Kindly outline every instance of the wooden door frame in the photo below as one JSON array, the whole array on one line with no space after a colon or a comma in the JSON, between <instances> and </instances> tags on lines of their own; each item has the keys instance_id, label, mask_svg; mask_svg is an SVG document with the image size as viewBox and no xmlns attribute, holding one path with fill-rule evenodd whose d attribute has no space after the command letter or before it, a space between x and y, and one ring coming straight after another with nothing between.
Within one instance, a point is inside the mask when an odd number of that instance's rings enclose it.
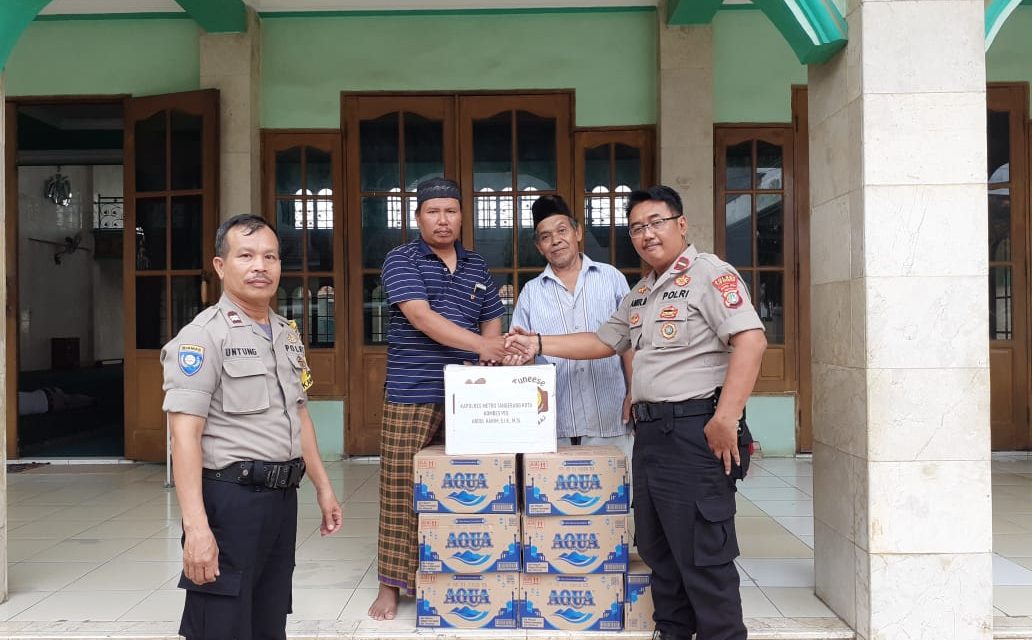
<instances>
[{"instance_id":1,"label":"wooden door frame","mask_svg":"<svg viewBox=\"0 0 1032 640\"><path fill-rule=\"evenodd\" d=\"M19 322L20 300L18 263L19 259L19 200L17 155L18 151L17 114L19 106L53 105L121 104L123 111L123 130L127 94L105 95L29 96L9 97L5 98L5 149L4 166L6 186L5 199L5 226L6 306L5 310L6 344L5 360L6 442L5 452L8 460L18 457L18 401L17 390L19 378L20 343ZM123 407L126 400L123 393Z\"/></svg>"},{"instance_id":2,"label":"wooden door frame","mask_svg":"<svg viewBox=\"0 0 1032 640\"><path fill-rule=\"evenodd\" d=\"M798 297L797 306L797 363L798 379L796 439L796 453L807 453L812 451L813 441L813 398L811 316L810 300L811 296L810 227L809 130L808 107L808 89L806 85L793 85L791 98L794 139L794 165L796 224L796 277Z\"/></svg>"}]
</instances>

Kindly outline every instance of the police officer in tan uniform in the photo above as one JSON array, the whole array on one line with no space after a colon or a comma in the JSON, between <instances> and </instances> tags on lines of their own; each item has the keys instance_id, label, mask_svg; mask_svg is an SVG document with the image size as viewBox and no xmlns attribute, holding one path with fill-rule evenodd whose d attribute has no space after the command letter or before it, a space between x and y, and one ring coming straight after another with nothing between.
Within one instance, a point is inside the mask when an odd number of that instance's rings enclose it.
<instances>
[{"instance_id":1,"label":"police officer in tan uniform","mask_svg":"<svg viewBox=\"0 0 1032 640\"><path fill-rule=\"evenodd\" d=\"M341 528L342 511L320 459L314 428L307 409L307 390L312 381L302 341L295 323L273 312L269 306L278 289L280 272L278 235L262 218L242 214L224 222L217 231L214 264L225 290L218 304L203 311L161 350L165 396L163 409L169 413L174 477L183 520L183 575L178 585L188 591L179 634L189 639L283 639L291 601L297 519L297 488L306 470L315 488L322 516L320 531L325 536Z\"/></svg>"},{"instance_id":2,"label":"police officer in tan uniform","mask_svg":"<svg viewBox=\"0 0 1032 640\"><path fill-rule=\"evenodd\" d=\"M629 195L629 232L637 253L654 269L633 288L610 320L595 332L551 337L514 332L508 346L525 358L539 353L566 358L594 359L633 349L632 410L636 432L632 461L636 543L639 553L653 571L652 590L655 605L656 639L690 640L695 633L699 640L740 640L748 637L742 618L738 573L732 560L739 554L734 525L736 479L744 478L748 465L750 437L743 418L744 406L754 386L766 342L762 324L751 303L747 286L733 267L712 255L700 253L685 240L687 227L679 195L670 187L658 186Z\"/></svg>"}]
</instances>

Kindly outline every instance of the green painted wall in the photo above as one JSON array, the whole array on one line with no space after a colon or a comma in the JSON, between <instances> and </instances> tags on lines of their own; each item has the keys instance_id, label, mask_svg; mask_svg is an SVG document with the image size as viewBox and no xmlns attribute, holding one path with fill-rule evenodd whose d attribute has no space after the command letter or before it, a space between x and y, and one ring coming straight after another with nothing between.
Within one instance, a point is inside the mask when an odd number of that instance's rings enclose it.
<instances>
[{"instance_id":1,"label":"green painted wall","mask_svg":"<svg viewBox=\"0 0 1032 640\"><path fill-rule=\"evenodd\" d=\"M316 435L322 459L328 461L340 460L344 454L344 402L337 400L318 401L313 400L308 403L308 408L315 427Z\"/></svg>"},{"instance_id":2,"label":"green painted wall","mask_svg":"<svg viewBox=\"0 0 1032 640\"><path fill-rule=\"evenodd\" d=\"M120 94L145 95L199 89L199 29L191 19L159 19L154 20L93 20L37 21L29 26L14 47L6 67L6 89L9 96L41 95Z\"/></svg>"},{"instance_id":3,"label":"green painted wall","mask_svg":"<svg viewBox=\"0 0 1032 640\"><path fill-rule=\"evenodd\" d=\"M713 22L714 54L714 119L719 123L774 122L791 122L791 85L808 83L806 66L799 63L788 44L767 17L761 11L725 11L718 13Z\"/></svg>"},{"instance_id":4,"label":"green painted wall","mask_svg":"<svg viewBox=\"0 0 1032 640\"><path fill-rule=\"evenodd\" d=\"M524 14L364 15L311 18L263 18L263 128L339 127L340 117L339 95L341 90L462 90L575 88L577 126L653 124L656 118L656 14L649 11Z\"/></svg>"},{"instance_id":5,"label":"green painted wall","mask_svg":"<svg viewBox=\"0 0 1032 640\"><path fill-rule=\"evenodd\" d=\"M996 81L1024 81L1032 83L1032 6L1022 5L1015 9L1002 27L987 54L986 65L987 80L991 82Z\"/></svg>"},{"instance_id":6,"label":"green painted wall","mask_svg":"<svg viewBox=\"0 0 1032 640\"><path fill-rule=\"evenodd\" d=\"M794 456L796 452L796 396L751 396L747 402L746 411L748 425L755 440L759 442L765 457Z\"/></svg>"}]
</instances>

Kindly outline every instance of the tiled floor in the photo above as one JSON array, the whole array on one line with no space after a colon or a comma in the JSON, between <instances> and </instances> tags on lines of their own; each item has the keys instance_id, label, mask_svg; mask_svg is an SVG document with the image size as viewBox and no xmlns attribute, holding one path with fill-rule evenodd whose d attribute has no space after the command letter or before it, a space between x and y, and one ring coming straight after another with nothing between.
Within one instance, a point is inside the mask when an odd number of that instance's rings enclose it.
<instances>
[{"instance_id":1,"label":"tiled floor","mask_svg":"<svg viewBox=\"0 0 1032 640\"><path fill-rule=\"evenodd\" d=\"M52 465L8 476L9 578L11 598L0 606L0 631L13 632L37 629L113 631L144 630L157 636L174 634L184 595L175 585L180 571L179 522L174 491L163 489L164 467L153 465ZM807 620L842 630L829 609L814 596L812 466L809 458L757 460L749 479L740 488L737 524L742 555L737 562L741 574L744 609L753 630ZM374 561L377 520L377 461L355 460L331 464L328 469L344 507L345 525L338 535L324 539L317 534L319 512L310 485L302 488L292 628L365 637L413 631L414 605L404 600L396 621L376 624L364 615L377 587ZM1032 616L1032 454L995 455L993 465L995 602L999 628L1002 618Z\"/></svg>"}]
</instances>

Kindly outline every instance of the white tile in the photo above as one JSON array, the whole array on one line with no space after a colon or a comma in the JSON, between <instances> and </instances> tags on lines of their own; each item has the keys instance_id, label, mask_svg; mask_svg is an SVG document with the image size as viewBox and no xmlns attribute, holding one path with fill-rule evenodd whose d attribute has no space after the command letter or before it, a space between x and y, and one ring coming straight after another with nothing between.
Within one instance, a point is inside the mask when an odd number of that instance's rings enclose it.
<instances>
[{"instance_id":1,"label":"white tile","mask_svg":"<svg viewBox=\"0 0 1032 640\"><path fill-rule=\"evenodd\" d=\"M150 538L139 543L118 557L125 560L182 562L182 548L178 539Z\"/></svg>"},{"instance_id":2,"label":"white tile","mask_svg":"<svg viewBox=\"0 0 1032 640\"><path fill-rule=\"evenodd\" d=\"M332 589L320 588L316 589L294 588L292 602L293 612L288 620L336 620L352 595L355 589Z\"/></svg>"},{"instance_id":3,"label":"white tile","mask_svg":"<svg viewBox=\"0 0 1032 640\"><path fill-rule=\"evenodd\" d=\"M813 502L807 498L806 500L770 501L762 500L758 501L754 501L755 506L765 513L771 516L806 516L813 517L814 513Z\"/></svg>"},{"instance_id":4,"label":"white tile","mask_svg":"<svg viewBox=\"0 0 1032 640\"><path fill-rule=\"evenodd\" d=\"M378 593L378 589L356 589L354 593L339 616L340 621L359 621L358 631L415 631L415 602L413 598L401 597L396 619L388 621L376 621L368 618L368 610Z\"/></svg>"},{"instance_id":5,"label":"white tile","mask_svg":"<svg viewBox=\"0 0 1032 640\"><path fill-rule=\"evenodd\" d=\"M98 567L99 563L76 562L58 563L22 562L9 567L8 580L10 592L39 591L55 591L60 589Z\"/></svg>"},{"instance_id":6,"label":"white tile","mask_svg":"<svg viewBox=\"0 0 1032 640\"><path fill-rule=\"evenodd\" d=\"M744 482L739 483L739 489L746 487L751 488L791 488L793 485L781 478L773 475L768 475L754 476L751 472Z\"/></svg>"},{"instance_id":7,"label":"white tile","mask_svg":"<svg viewBox=\"0 0 1032 640\"><path fill-rule=\"evenodd\" d=\"M779 611L763 593L758 587L744 586L740 588L742 601L743 617L748 618L760 618L781 617Z\"/></svg>"},{"instance_id":8,"label":"white tile","mask_svg":"<svg viewBox=\"0 0 1032 640\"><path fill-rule=\"evenodd\" d=\"M312 589L319 588L340 590L357 588L365 575L369 572L372 560L306 562L298 560L294 570L293 581L294 588L301 588Z\"/></svg>"},{"instance_id":9,"label":"white tile","mask_svg":"<svg viewBox=\"0 0 1032 640\"><path fill-rule=\"evenodd\" d=\"M176 562L140 561L117 559L106 563L65 587L64 591L121 590L152 590L157 589L181 573L183 564Z\"/></svg>"},{"instance_id":10,"label":"white tile","mask_svg":"<svg viewBox=\"0 0 1032 640\"><path fill-rule=\"evenodd\" d=\"M20 591L9 593L7 600L0 605L0 620L8 620L14 616L44 599L50 596L54 592L46 591Z\"/></svg>"},{"instance_id":11,"label":"white tile","mask_svg":"<svg viewBox=\"0 0 1032 640\"><path fill-rule=\"evenodd\" d=\"M993 584L997 586L1032 586L1032 570L1029 569L1013 561L994 553L992 558L993 564Z\"/></svg>"},{"instance_id":12,"label":"white tile","mask_svg":"<svg viewBox=\"0 0 1032 640\"><path fill-rule=\"evenodd\" d=\"M339 538L331 537L313 537L302 545L297 551L296 558L298 562L326 561L335 560L371 560L376 554L377 543L375 539L369 540L362 538Z\"/></svg>"},{"instance_id":13,"label":"white tile","mask_svg":"<svg viewBox=\"0 0 1032 640\"><path fill-rule=\"evenodd\" d=\"M344 519L353 518L358 518L362 519L369 518L379 518L379 502L363 502L352 500L347 500L342 506L342 510Z\"/></svg>"},{"instance_id":14,"label":"white tile","mask_svg":"<svg viewBox=\"0 0 1032 640\"><path fill-rule=\"evenodd\" d=\"M1002 534L993 536L993 551L1006 557L1032 557L1032 533L1023 533L1021 534Z\"/></svg>"},{"instance_id":15,"label":"white tile","mask_svg":"<svg viewBox=\"0 0 1032 640\"><path fill-rule=\"evenodd\" d=\"M798 501L811 499L807 494L793 487L749 487L743 486L738 489L743 495L755 503L763 501Z\"/></svg>"},{"instance_id":16,"label":"white tile","mask_svg":"<svg viewBox=\"0 0 1032 640\"><path fill-rule=\"evenodd\" d=\"M812 537L814 534L814 520L812 517L800 516L779 516L774 519L791 533L800 538L807 536Z\"/></svg>"},{"instance_id":17,"label":"white tile","mask_svg":"<svg viewBox=\"0 0 1032 640\"><path fill-rule=\"evenodd\" d=\"M121 621L164 621L173 622L176 628L181 617L185 599L186 590L166 590L153 592L117 619Z\"/></svg>"},{"instance_id":18,"label":"white tile","mask_svg":"<svg viewBox=\"0 0 1032 640\"><path fill-rule=\"evenodd\" d=\"M756 462L758 466L779 476L813 476L813 465L812 458L784 458L766 457Z\"/></svg>"},{"instance_id":19,"label":"white tile","mask_svg":"<svg viewBox=\"0 0 1032 640\"><path fill-rule=\"evenodd\" d=\"M812 549L814 548L815 541L815 537L813 534L808 536L798 536L799 540Z\"/></svg>"},{"instance_id":20,"label":"white tile","mask_svg":"<svg viewBox=\"0 0 1032 640\"><path fill-rule=\"evenodd\" d=\"M12 527L8 534L11 539L53 539L62 540L97 525L97 522L57 521L47 521L37 520L16 527Z\"/></svg>"},{"instance_id":21,"label":"white tile","mask_svg":"<svg viewBox=\"0 0 1032 640\"><path fill-rule=\"evenodd\" d=\"M814 578L814 561L810 559L776 559L740 558L739 564L756 584L761 587L813 587L815 583Z\"/></svg>"},{"instance_id":22,"label":"white tile","mask_svg":"<svg viewBox=\"0 0 1032 640\"><path fill-rule=\"evenodd\" d=\"M141 543L140 539L73 539L65 540L32 556L28 561L43 562L105 562L119 555Z\"/></svg>"},{"instance_id":23,"label":"white tile","mask_svg":"<svg viewBox=\"0 0 1032 640\"><path fill-rule=\"evenodd\" d=\"M53 620L72 621L112 621L116 620L142 601L150 593L141 591L95 591L91 592L58 592L13 617L13 621L49 621Z\"/></svg>"},{"instance_id":24,"label":"white tile","mask_svg":"<svg viewBox=\"0 0 1032 640\"><path fill-rule=\"evenodd\" d=\"M73 536L72 539L79 538L108 539L130 538L141 539L152 537L169 526L165 520L141 520L137 521L109 521L101 523Z\"/></svg>"},{"instance_id":25,"label":"white tile","mask_svg":"<svg viewBox=\"0 0 1032 640\"><path fill-rule=\"evenodd\" d=\"M7 519L9 524L30 522L55 513L62 509L58 506L38 506L30 504L11 504L8 508Z\"/></svg>"},{"instance_id":26,"label":"white tile","mask_svg":"<svg viewBox=\"0 0 1032 640\"><path fill-rule=\"evenodd\" d=\"M993 588L993 600L995 606L1009 616L1032 616L1032 586L997 586Z\"/></svg>"},{"instance_id":27,"label":"white tile","mask_svg":"<svg viewBox=\"0 0 1032 640\"><path fill-rule=\"evenodd\" d=\"M834 613L815 595L813 587L762 587L763 594L777 607L782 616L795 618L818 617L836 617Z\"/></svg>"},{"instance_id":28,"label":"white tile","mask_svg":"<svg viewBox=\"0 0 1032 640\"><path fill-rule=\"evenodd\" d=\"M8 540L7 555L8 562L14 563L23 561L57 544L59 540L51 539L12 539Z\"/></svg>"}]
</instances>

